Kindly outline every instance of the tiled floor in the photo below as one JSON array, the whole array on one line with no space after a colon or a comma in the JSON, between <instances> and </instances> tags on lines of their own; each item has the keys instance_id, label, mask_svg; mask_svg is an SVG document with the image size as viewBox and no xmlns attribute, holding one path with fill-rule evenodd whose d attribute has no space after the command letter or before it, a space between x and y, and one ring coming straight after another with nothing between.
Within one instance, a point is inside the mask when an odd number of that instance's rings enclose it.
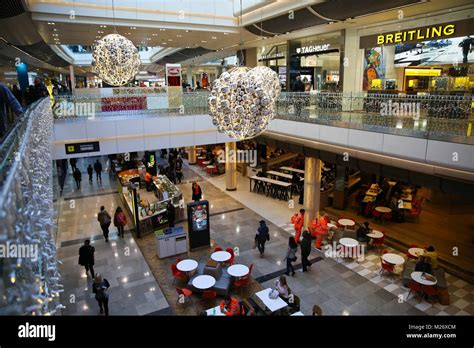
<instances>
[{"instance_id":1,"label":"tiled floor","mask_svg":"<svg viewBox=\"0 0 474 348\"><path fill-rule=\"evenodd\" d=\"M381 278L379 274L380 267L379 256L369 253L363 262L359 263L344 261L339 262L327 258L323 261L317 263L312 267L322 271L322 278L319 273L314 277L305 277L304 280L289 278L290 288L301 289L301 292L294 290L301 299L303 312L308 314L314 304L319 304L326 314L396 314L461 315L474 314L474 286L449 274L446 275L451 303L448 307L437 304L431 304L412 295L407 301L401 301L398 295L402 294L405 300L409 290L403 286L400 278ZM272 222L277 223L279 229L287 235L294 235L294 228L288 221L292 212L297 210L301 207L296 204L291 211L287 203L272 199L259 194L249 192L247 179L238 174L238 190L225 193L248 207L254 207L262 217L269 217ZM190 166L194 171L207 178L208 181L221 190L225 190L225 176L211 177L206 174L198 166ZM387 301L382 305L370 296L366 298L363 292L357 290L358 285L364 285L364 291L377 293L379 297L383 298ZM333 283L337 284L342 288L347 287L346 291L339 299L333 297L342 290L333 291ZM274 279L261 284L268 287L273 285ZM342 297L346 298L347 305L342 306L339 302ZM324 257L323 253L314 250L314 254ZM346 279L349 279L349 283L344 285ZM387 247L392 252L399 252ZM319 297L323 292L326 296ZM324 273L328 272L329 276Z\"/></svg>"},{"instance_id":2,"label":"tiled floor","mask_svg":"<svg viewBox=\"0 0 474 348\"><path fill-rule=\"evenodd\" d=\"M83 189L75 191L73 178L69 174L64 188L63 197L58 198L58 234L57 238L58 252L58 257L61 261L60 270L65 291L61 294L61 303L67 307L61 311L63 315L99 315L98 306L91 289L92 279L86 276L84 268L78 265L78 251L84 239L89 238L96 249L95 256L95 271L100 273L112 284L109 293L109 305L110 315L165 315L171 313L168 303L155 279L134 239L130 233L126 233L124 239L118 239L115 226L110 228L109 243L105 243L100 227L97 221L97 213L103 204L111 215L121 203L116 190L116 184L107 173L103 173L102 178L103 182L102 186L98 186L96 182L84 189L84 185L90 185L83 182ZM133 226L129 223L126 230Z\"/></svg>"},{"instance_id":3,"label":"tiled floor","mask_svg":"<svg viewBox=\"0 0 474 348\"><path fill-rule=\"evenodd\" d=\"M63 262L61 269L64 276L63 282L66 290L62 297L67 306L63 313L72 315L97 314L97 305L89 288L90 280L85 277L83 268L77 265L77 251L85 237L95 237L96 257L96 270L102 273L111 283L110 314L162 314L195 315L200 310L215 306L220 299L209 302L201 301L199 296L193 295L193 305L184 305L177 303L177 295L169 269L175 258L157 259L154 235L147 235L135 241L129 232L124 240L117 240L112 227L111 242L106 244L101 237L101 231L96 219L98 208L104 204L111 213L120 202L114 181L107 181L104 175L103 188L89 187L82 192L76 192L72 187L72 178L68 180L60 205L58 236L61 247L57 253ZM211 225L211 237L214 243L222 247L238 247L236 262L254 266L252 285L244 297L260 289L273 286L277 277L285 272L284 258L289 234L293 233L292 225L288 223L290 215L301 207L297 204L293 205L249 192L247 178L238 177L238 190L231 192L225 191L225 176L209 177L197 166L184 167L184 182L179 185L186 203L191 200L191 181L198 180L203 192L203 198L210 202ZM294 294L300 298L302 312L309 316L314 304L320 305L325 315L435 315L474 314L473 296L473 286L447 274L451 299L451 306L432 305L427 302L411 298L406 302L400 302L398 295L407 293L400 280L382 279L378 274L379 269L378 256L368 254L362 263L332 260L313 248L310 258L315 261L309 272L305 273L298 271L294 277L288 277L288 282ZM265 258L260 258L252 243L260 219L267 220L270 231L271 239L266 245ZM208 258L212 248L178 256L204 260ZM75 294L75 303L67 304L71 296ZM70 206L70 199L75 200L75 209ZM232 291L239 298L240 292Z\"/></svg>"}]
</instances>

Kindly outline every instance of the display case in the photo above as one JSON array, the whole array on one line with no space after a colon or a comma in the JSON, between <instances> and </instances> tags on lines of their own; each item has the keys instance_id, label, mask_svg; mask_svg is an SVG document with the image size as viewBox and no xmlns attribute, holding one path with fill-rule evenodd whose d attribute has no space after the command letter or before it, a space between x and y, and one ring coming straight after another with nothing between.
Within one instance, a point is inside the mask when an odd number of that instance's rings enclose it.
<instances>
[{"instance_id":1,"label":"display case","mask_svg":"<svg viewBox=\"0 0 474 348\"><path fill-rule=\"evenodd\" d=\"M119 194L124 205L132 215L138 237L165 227L168 225L167 206L170 199L175 209L175 219L178 220L184 218L184 207L182 203L182 194L176 186L164 176L154 177L156 201L151 202L146 198L146 191L139 188L140 178L140 173L137 168L118 173L119 183Z\"/></svg>"}]
</instances>

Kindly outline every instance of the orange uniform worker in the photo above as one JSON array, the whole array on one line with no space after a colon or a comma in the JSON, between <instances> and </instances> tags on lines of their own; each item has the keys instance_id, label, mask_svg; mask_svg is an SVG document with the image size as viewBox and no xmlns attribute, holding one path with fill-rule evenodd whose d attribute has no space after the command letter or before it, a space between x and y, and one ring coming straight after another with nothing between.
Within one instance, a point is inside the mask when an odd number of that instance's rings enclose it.
<instances>
[{"instance_id":1,"label":"orange uniform worker","mask_svg":"<svg viewBox=\"0 0 474 348\"><path fill-rule=\"evenodd\" d=\"M299 213L294 215L291 220L291 224L292 222L294 224L295 232L295 241L298 243L300 243L300 239L301 233L304 223L304 219L305 209L300 209Z\"/></svg>"},{"instance_id":2,"label":"orange uniform worker","mask_svg":"<svg viewBox=\"0 0 474 348\"><path fill-rule=\"evenodd\" d=\"M145 183L147 191L150 191L151 190L152 176L148 171L147 171L144 178Z\"/></svg>"},{"instance_id":3,"label":"orange uniform worker","mask_svg":"<svg viewBox=\"0 0 474 348\"><path fill-rule=\"evenodd\" d=\"M223 314L224 312L226 316L236 316L241 314L241 310L239 302L234 298L228 295L224 298L224 299L220 304L220 308Z\"/></svg>"},{"instance_id":4,"label":"orange uniform worker","mask_svg":"<svg viewBox=\"0 0 474 348\"><path fill-rule=\"evenodd\" d=\"M315 218L311 223L309 227L310 232L312 237L316 238L315 245L316 248L320 250L322 242L323 237L327 235L328 233L328 226L327 226L330 220L329 219L326 213L318 218Z\"/></svg>"}]
</instances>

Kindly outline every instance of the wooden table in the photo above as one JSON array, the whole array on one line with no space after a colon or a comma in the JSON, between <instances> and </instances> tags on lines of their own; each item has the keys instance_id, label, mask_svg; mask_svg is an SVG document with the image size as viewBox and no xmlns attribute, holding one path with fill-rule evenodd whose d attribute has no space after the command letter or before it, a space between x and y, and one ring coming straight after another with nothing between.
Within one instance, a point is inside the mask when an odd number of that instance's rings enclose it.
<instances>
[{"instance_id":1,"label":"wooden table","mask_svg":"<svg viewBox=\"0 0 474 348\"><path fill-rule=\"evenodd\" d=\"M278 169L290 172L294 172L299 173L304 175L304 170L294 168L285 166L283 166Z\"/></svg>"},{"instance_id":2,"label":"wooden table","mask_svg":"<svg viewBox=\"0 0 474 348\"><path fill-rule=\"evenodd\" d=\"M287 200L291 198L291 190L292 184L287 182L280 181L263 177L253 176L249 177L250 183L250 190L258 193L264 193L269 196L283 200ZM256 181L253 190L252 188L252 181ZM269 185L263 185L267 183Z\"/></svg>"}]
</instances>

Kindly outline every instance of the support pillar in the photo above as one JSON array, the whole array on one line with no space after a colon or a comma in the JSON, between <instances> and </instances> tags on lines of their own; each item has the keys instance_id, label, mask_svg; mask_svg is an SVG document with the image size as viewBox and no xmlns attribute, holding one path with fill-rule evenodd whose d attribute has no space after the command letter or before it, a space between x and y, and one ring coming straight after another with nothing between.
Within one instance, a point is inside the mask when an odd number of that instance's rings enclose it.
<instances>
[{"instance_id":1,"label":"support pillar","mask_svg":"<svg viewBox=\"0 0 474 348\"><path fill-rule=\"evenodd\" d=\"M71 87L71 92L74 92L75 88L75 81L74 70L74 66L72 65L69 66L69 71Z\"/></svg>"},{"instance_id":2,"label":"support pillar","mask_svg":"<svg viewBox=\"0 0 474 348\"><path fill-rule=\"evenodd\" d=\"M191 87L191 88L195 87L193 85L193 75L192 66L188 66L187 69L187 82Z\"/></svg>"},{"instance_id":3,"label":"support pillar","mask_svg":"<svg viewBox=\"0 0 474 348\"><path fill-rule=\"evenodd\" d=\"M321 160L316 158L310 157L305 157L305 165L304 188L304 203L305 215L304 228L307 228L312 220L319 217L320 201L321 173Z\"/></svg>"},{"instance_id":4,"label":"support pillar","mask_svg":"<svg viewBox=\"0 0 474 348\"><path fill-rule=\"evenodd\" d=\"M193 165L197 164L196 163L196 146L191 146L187 148L188 156L188 164Z\"/></svg>"},{"instance_id":5,"label":"support pillar","mask_svg":"<svg viewBox=\"0 0 474 348\"><path fill-rule=\"evenodd\" d=\"M237 176L236 159L237 147L235 142L225 142L225 161L226 189L228 191L235 191L237 188L236 178Z\"/></svg>"},{"instance_id":6,"label":"support pillar","mask_svg":"<svg viewBox=\"0 0 474 348\"><path fill-rule=\"evenodd\" d=\"M333 207L336 209L341 209L341 210L345 209L346 194L345 185L345 180L346 168L345 166L337 165L336 168L336 175L334 192Z\"/></svg>"},{"instance_id":7,"label":"support pillar","mask_svg":"<svg viewBox=\"0 0 474 348\"><path fill-rule=\"evenodd\" d=\"M17 77L19 82L21 94L22 94L22 99L24 95L25 96L27 89L29 85L28 74L28 69L27 64L22 62L16 66L17 70Z\"/></svg>"}]
</instances>

